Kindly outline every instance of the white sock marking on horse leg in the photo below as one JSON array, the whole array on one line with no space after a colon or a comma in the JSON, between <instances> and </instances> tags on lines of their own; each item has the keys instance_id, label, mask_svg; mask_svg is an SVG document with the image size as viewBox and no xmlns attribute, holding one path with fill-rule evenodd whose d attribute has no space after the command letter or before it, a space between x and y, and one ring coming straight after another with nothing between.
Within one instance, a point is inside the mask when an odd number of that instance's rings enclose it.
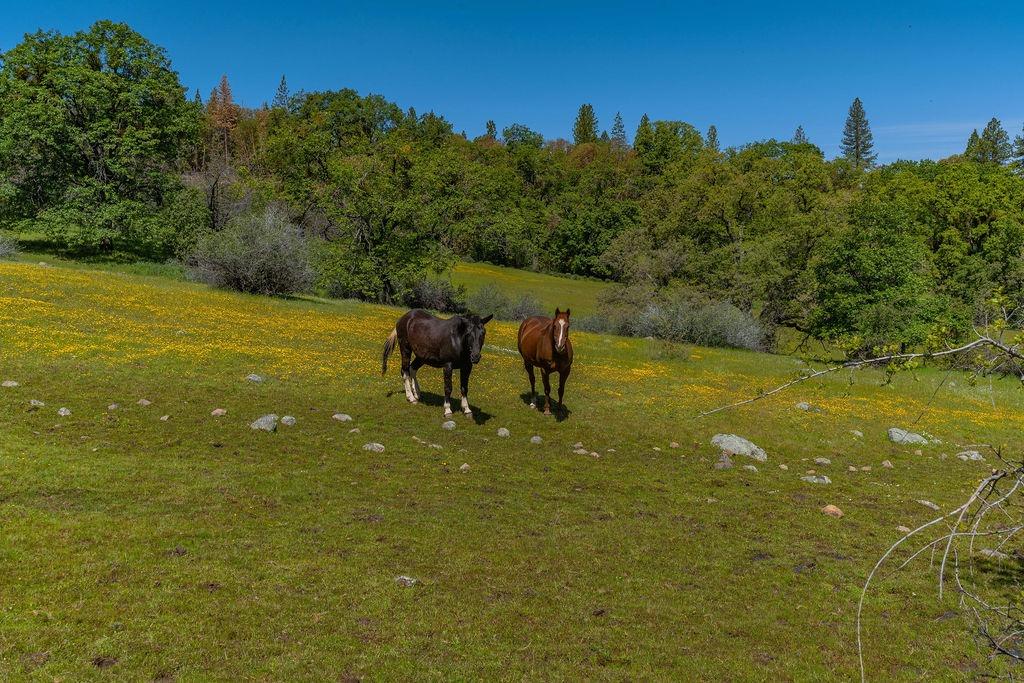
<instances>
[{"instance_id":1,"label":"white sock marking on horse leg","mask_svg":"<svg viewBox=\"0 0 1024 683\"><path fill-rule=\"evenodd\" d=\"M412 387L410 378L408 374L403 372L403 382L406 395L408 401L412 402L416 402L416 399L412 391Z\"/></svg>"},{"instance_id":2,"label":"white sock marking on horse leg","mask_svg":"<svg viewBox=\"0 0 1024 683\"><path fill-rule=\"evenodd\" d=\"M452 415L451 407L449 401L445 399L444 406L444 416L447 417Z\"/></svg>"},{"instance_id":3,"label":"white sock marking on horse leg","mask_svg":"<svg viewBox=\"0 0 1024 683\"><path fill-rule=\"evenodd\" d=\"M420 399L420 387L418 383L417 374L417 370L411 370L411 386L412 392L414 397L418 400Z\"/></svg>"},{"instance_id":4,"label":"white sock marking on horse leg","mask_svg":"<svg viewBox=\"0 0 1024 683\"><path fill-rule=\"evenodd\" d=\"M461 396L461 405L463 413L467 415L471 415L472 411L469 404L467 396Z\"/></svg>"}]
</instances>

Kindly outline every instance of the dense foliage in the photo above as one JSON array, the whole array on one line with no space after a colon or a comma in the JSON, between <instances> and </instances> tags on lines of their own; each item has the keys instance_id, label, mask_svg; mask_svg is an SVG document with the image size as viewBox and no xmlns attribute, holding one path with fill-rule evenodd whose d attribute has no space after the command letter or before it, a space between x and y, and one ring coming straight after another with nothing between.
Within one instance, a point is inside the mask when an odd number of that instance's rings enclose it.
<instances>
[{"instance_id":1,"label":"dense foliage","mask_svg":"<svg viewBox=\"0 0 1024 683\"><path fill-rule=\"evenodd\" d=\"M617 281L627 291L648 291L648 328L680 331L703 315L721 315L745 346L769 344L780 325L847 344L852 353L887 344L920 344L939 334L948 337L968 328L980 302L1000 293L1017 306L1024 281L1024 182L1018 173L1024 142L1011 139L996 119L969 141L964 154L937 162L900 162L878 168L865 106L855 99L842 134L843 156L830 161L799 126L792 141L767 140L720 150L715 126L704 136L686 121L641 119L630 144L622 117L616 113L607 132L590 104L579 107L571 141L549 139L521 124L483 123L484 135L470 140L437 114L404 110L381 96L346 90L291 94L283 77L270 105L250 110L235 103L226 77L206 100L188 100L163 51L124 25L102 22L76 35L36 33L2 56L0 67L0 228L43 231L58 245L78 252L123 252L155 259L214 253L218 242L238 244L241 216L261 216L268 206L281 207L300 232L314 286L325 294L388 302L438 300L453 308L462 296L437 288L430 280L458 258ZM512 318L530 309L530 302L504 302Z\"/></svg>"}]
</instances>

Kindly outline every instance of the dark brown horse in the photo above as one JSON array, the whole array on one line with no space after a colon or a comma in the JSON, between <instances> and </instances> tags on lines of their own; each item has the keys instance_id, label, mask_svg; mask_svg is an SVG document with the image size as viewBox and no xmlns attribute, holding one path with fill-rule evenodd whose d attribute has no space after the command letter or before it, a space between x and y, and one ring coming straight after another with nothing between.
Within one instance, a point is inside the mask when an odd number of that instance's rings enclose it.
<instances>
[{"instance_id":1,"label":"dark brown horse","mask_svg":"<svg viewBox=\"0 0 1024 683\"><path fill-rule=\"evenodd\" d=\"M559 413L563 411L563 397L565 385L571 370L573 359L573 348L569 338L570 316L570 309L563 312L556 308L554 319L541 316L536 316L525 319L520 326L518 334L518 348L523 360L530 381L531 391L531 408L536 408L536 393L534 367L541 370L545 394L544 415L550 415L550 385L549 376L551 372L559 372L558 401Z\"/></svg>"},{"instance_id":2,"label":"dark brown horse","mask_svg":"<svg viewBox=\"0 0 1024 683\"><path fill-rule=\"evenodd\" d=\"M468 400L468 384L473 365L479 362L485 337L485 324L491 320L491 314L482 319L478 315L458 316L446 320L438 318L421 309L414 309L401 316L384 344L382 358L382 374L386 373L388 357L397 343L402 357L402 375L407 399L412 403L418 403L420 392L416 374L419 368L424 364L444 369L444 413L446 417L452 414L450 405L453 369L457 368L460 373L461 405L464 414L471 416L472 412Z\"/></svg>"}]
</instances>

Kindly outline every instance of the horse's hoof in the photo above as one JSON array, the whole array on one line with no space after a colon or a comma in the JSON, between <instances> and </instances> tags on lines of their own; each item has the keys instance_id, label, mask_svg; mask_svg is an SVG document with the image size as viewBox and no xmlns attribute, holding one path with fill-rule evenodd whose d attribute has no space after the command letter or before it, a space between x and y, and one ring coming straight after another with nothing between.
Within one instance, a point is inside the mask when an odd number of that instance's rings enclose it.
<instances>
[{"instance_id":1,"label":"horse's hoof","mask_svg":"<svg viewBox=\"0 0 1024 683\"><path fill-rule=\"evenodd\" d=\"M545 410L543 414L546 416L551 416L552 414L550 410Z\"/></svg>"},{"instance_id":2,"label":"horse's hoof","mask_svg":"<svg viewBox=\"0 0 1024 683\"><path fill-rule=\"evenodd\" d=\"M470 410L465 410L467 411L463 411L464 415L470 417L474 416L473 415L473 412Z\"/></svg>"},{"instance_id":3,"label":"horse's hoof","mask_svg":"<svg viewBox=\"0 0 1024 683\"><path fill-rule=\"evenodd\" d=\"M529 406L530 409L534 409L535 410L537 406L536 405L535 403L530 403Z\"/></svg>"},{"instance_id":4,"label":"horse's hoof","mask_svg":"<svg viewBox=\"0 0 1024 683\"><path fill-rule=\"evenodd\" d=\"M454 414L450 411L445 411L444 413L444 417L447 418L452 416Z\"/></svg>"}]
</instances>

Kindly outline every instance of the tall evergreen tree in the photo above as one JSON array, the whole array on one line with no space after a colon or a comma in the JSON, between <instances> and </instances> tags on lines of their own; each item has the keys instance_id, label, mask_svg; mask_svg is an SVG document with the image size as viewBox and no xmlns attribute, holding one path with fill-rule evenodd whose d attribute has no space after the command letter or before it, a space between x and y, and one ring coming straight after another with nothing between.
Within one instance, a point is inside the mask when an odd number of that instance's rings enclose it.
<instances>
[{"instance_id":1,"label":"tall evergreen tree","mask_svg":"<svg viewBox=\"0 0 1024 683\"><path fill-rule=\"evenodd\" d=\"M642 158L651 154L655 146L655 139L653 126L651 124L648 116L645 112L641 119L634 137L633 147L637 154Z\"/></svg>"},{"instance_id":2,"label":"tall evergreen tree","mask_svg":"<svg viewBox=\"0 0 1024 683\"><path fill-rule=\"evenodd\" d=\"M603 131L602 130L601 136L600 134L599 140L604 143L609 143L611 139L607 130Z\"/></svg>"},{"instance_id":3,"label":"tall evergreen tree","mask_svg":"<svg viewBox=\"0 0 1024 683\"><path fill-rule=\"evenodd\" d=\"M1014 138L1013 147L1013 166L1019 171L1024 171L1024 135L1018 135Z\"/></svg>"},{"instance_id":4,"label":"tall evergreen tree","mask_svg":"<svg viewBox=\"0 0 1024 683\"><path fill-rule=\"evenodd\" d=\"M716 152L720 151L717 130L716 126L710 125L707 133L706 142L706 148Z\"/></svg>"},{"instance_id":5,"label":"tall evergreen tree","mask_svg":"<svg viewBox=\"0 0 1024 683\"><path fill-rule=\"evenodd\" d=\"M274 98L272 102L272 107L276 109L287 109L290 99L290 95L285 76L282 75Z\"/></svg>"},{"instance_id":6,"label":"tall evergreen tree","mask_svg":"<svg viewBox=\"0 0 1024 683\"><path fill-rule=\"evenodd\" d=\"M492 120L488 120L485 125L486 127L486 131L485 135L488 139L493 140L497 140L497 130L495 122Z\"/></svg>"},{"instance_id":7,"label":"tall evergreen tree","mask_svg":"<svg viewBox=\"0 0 1024 683\"><path fill-rule=\"evenodd\" d=\"M844 130L841 148L844 156L859 168L867 168L874 164L878 154L873 153L873 138L865 111L861 101L858 96L850 106Z\"/></svg>"},{"instance_id":8,"label":"tall evergreen tree","mask_svg":"<svg viewBox=\"0 0 1024 683\"><path fill-rule=\"evenodd\" d=\"M598 123L592 105L588 104L584 104L580 106L574 125L573 132L574 144L578 144L596 142L598 138Z\"/></svg>"},{"instance_id":9,"label":"tall evergreen tree","mask_svg":"<svg viewBox=\"0 0 1024 683\"><path fill-rule=\"evenodd\" d=\"M615 116L611 132L611 141L613 145L620 148L624 148L628 146L625 128L621 113L617 112Z\"/></svg>"},{"instance_id":10,"label":"tall evergreen tree","mask_svg":"<svg viewBox=\"0 0 1024 683\"><path fill-rule=\"evenodd\" d=\"M982 161L992 163L1003 164L1010 160L1013 150L1009 136L997 118L993 117L988 123L982 132L980 138L983 153Z\"/></svg>"},{"instance_id":11,"label":"tall evergreen tree","mask_svg":"<svg viewBox=\"0 0 1024 683\"><path fill-rule=\"evenodd\" d=\"M792 138L792 142L795 144L808 144L809 140L807 137L802 125L798 125L796 129Z\"/></svg>"},{"instance_id":12,"label":"tall evergreen tree","mask_svg":"<svg viewBox=\"0 0 1024 683\"><path fill-rule=\"evenodd\" d=\"M976 127L969 136L963 156L970 160L980 162L982 161L983 153L980 136Z\"/></svg>"}]
</instances>

